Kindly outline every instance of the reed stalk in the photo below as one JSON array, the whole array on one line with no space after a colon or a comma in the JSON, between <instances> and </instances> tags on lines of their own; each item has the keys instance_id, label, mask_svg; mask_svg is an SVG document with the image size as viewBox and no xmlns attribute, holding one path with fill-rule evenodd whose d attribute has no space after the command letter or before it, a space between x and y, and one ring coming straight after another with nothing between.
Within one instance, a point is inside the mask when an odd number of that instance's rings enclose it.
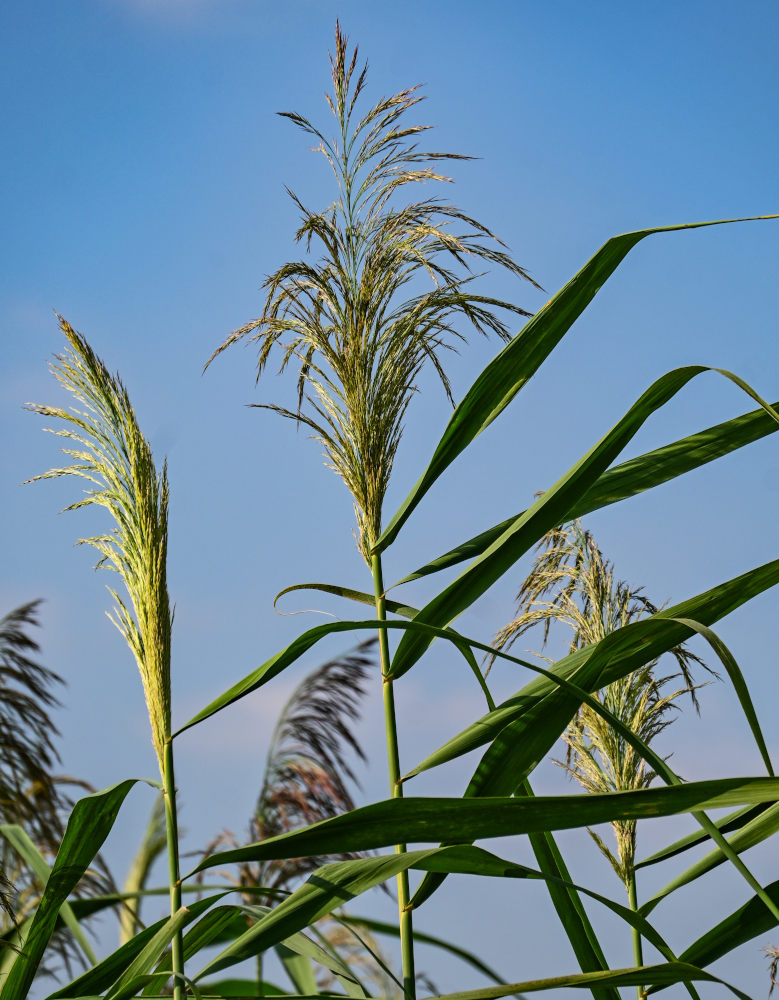
<instances>
[{"instance_id":1,"label":"reed stalk","mask_svg":"<svg viewBox=\"0 0 779 1000\"><path fill-rule=\"evenodd\" d=\"M393 681L390 675L390 658L387 628L378 629L388 769L390 792L392 799L403 797L403 784L399 781L401 777L395 708ZM412 909L411 911L408 871L403 871L397 875L397 884L402 970L405 1000L415 1000L416 992ZM378 553L371 556L377 621L386 621L386 612L381 557ZM395 852L402 855L406 850L406 844L395 844Z\"/></svg>"},{"instance_id":2,"label":"reed stalk","mask_svg":"<svg viewBox=\"0 0 779 1000\"><path fill-rule=\"evenodd\" d=\"M259 380L272 353L281 355L281 370L291 363L298 365L296 408L257 403L310 428L323 448L326 463L342 478L352 496L357 524L357 545L373 575L377 619L383 621L386 613L380 559L372 550L381 534L382 507L403 430L405 416L423 367L431 363L449 400L454 402L441 355L466 339L457 326L463 321L481 334L509 340L513 334L499 312L524 317L530 315L518 305L479 293L475 268L495 265L520 278L536 284L488 228L450 203L432 197L404 203L400 196L412 185L452 181L441 170L444 163L470 159L455 153L424 152L416 141L430 126L407 123L405 116L423 100L416 86L383 98L364 112L356 111L365 88L367 67L357 68L358 53L336 23L335 51L330 55L333 91L325 97L336 120L335 137L297 113L281 113L316 142L339 186L336 200L322 211L310 211L296 195L290 193L302 219L295 238L310 252L314 243L319 258L287 262L265 280L266 297L260 316L229 335L207 363L228 347L245 338L258 345L257 376ZM379 629L379 639L391 796L401 797L396 718L386 629ZM408 875L398 876L401 946L406 998L413 998L415 989L411 912L409 906Z\"/></svg>"}]
</instances>

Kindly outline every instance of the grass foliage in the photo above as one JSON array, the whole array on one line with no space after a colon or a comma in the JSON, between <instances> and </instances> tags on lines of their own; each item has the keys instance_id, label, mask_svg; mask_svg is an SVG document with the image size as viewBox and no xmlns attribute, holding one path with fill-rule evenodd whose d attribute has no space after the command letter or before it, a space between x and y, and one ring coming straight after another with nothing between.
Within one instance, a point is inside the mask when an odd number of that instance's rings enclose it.
<instances>
[{"instance_id":1,"label":"grass foliage","mask_svg":"<svg viewBox=\"0 0 779 1000\"><path fill-rule=\"evenodd\" d=\"M406 89L363 110L367 74L337 26L329 105L336 122L335 139L296 113L285 116L312 137L334 173L338 195L324 211L301 210L298 241L320 256L284 264L267 279L261 316L230 335L219 350L245 338L258 345L258 379L272 356L298 368L297 408L269 407L310 427L354 498L361 547L374 585L301 584L374 609L375 618L345 618L308 629L212 699L175 733L171 733L170 674L171 613L166 583L168 484L141 432L126 389L81 337L62 319L66 348L51 368L78 408L30 407L55 422L71 463L37 478L79 477L87 489L70 508L102 506L112 518L104 533L83 539L124 582L126 599L113 590L113 620L131 648L143 680L164 792L122 892L80 899L80 889L136 780L131 778L75 801L52 858L39 849L21 824L35 825L24 797L36 783L53 795L49 771L56 758L48 722L53 676L32 660L35 607L29 604L0 623L0 682L5 692L0 731L2 808L21 803L1 832L39 880L36 902L0 941L0 1000L25 1000L64 928L86 957L87 970L50 994L54 998L204 997L416 995L418 988L438 992L416 974L415 943L426 942L478 970L486 985L439 1000L476 1000L571 988L607 1000L634 986L641 997L670 987L697 999L699 987L755 1000L710 969L743 942L762 941L779 923L779 883L760 884L745 853L779 831L779 789L755 706L737 660L712 629L726 615L779 583L779 558L746 570L670 607L659 607L622 580L575 519L695 470L779 429L779 412L733 373L696 364L667 373L650 385L617 423L529 507L405 574L406 586L426 576L427 603L387 600L381 560L418 507L440 516L426 496L433 483L512 402L629 253L645 238L684 239L680 231L725 223L705 222L642 230L613 237L512 337L502 315L527 317L522 308L477 292L480 268L497 268L528 278L487 228L444 200L403 201L416 184L449 180L441 169L460 155L423 152L416 143L427 126L407 123L422 96ZM173 751L177 736L274 680L322 640L340 632L357 641L378 631L378 665L364 647L324 665L297 689L280 718L266 764L248 844L216 842L190 873L180 874ZM411 915L455 874L510 879L518 896L528 880L543 881L569 947L543 978L528 979L512 953L498 974L464 946L418 932ZM710 643L767 773L683 781L653 746L685 694L695 700L701 659L685 645L696 634ZM438 640L473 669L488 709L402 776L393 689ZM458 403L429 461L399 509L385 522L382 504L410 402L424 364L432 365L448 393L444 354L466 338L463 328L496 335L507 342ZM643 424L701 374L726 376L759 407L627 461L619 458ZM371 672L383 691L389 798L356 809L350 792L357 702ZM602 847L628 888L628 905L572 879L555 832L611 823L618 835L617 852ZM451 624L539 542L537 563L520 590L517 616L494 643L454 631ZM717 879L727 868L736 874L743 901L733 912L715 901L669 942L650 918L656 906L698 878ZM403 797L414 776L477 751L479 758L461 797ZM89 914L125 903L121 946L100 960L90 955L80 927ZM536 624L547 634L555 621L571 630L568 653L543 666L515 655L513 642ZM636 823L687 815L694 832L635 862ZM559 796L534 795L535 771L563 739L568 768L586 790ZM497 705L475 658L484 655L528 670L532 679ZM398 889L398 923L373 922L353 912L362 894L395 878ZM529 838L536 867L501 858L483 845L496 837ZM638 900L635 869L671 865L671 880L649 900ZM599 938L589 914L605 911L633 937L632 965L620 940ZM170 893L170 915L144 928L138 901L156 890ZM375 943L374 933L399 939L400 973ZM168 885L150 887L151 864L161 852L168 856ZM268 982L264 957L271 950L279 957L286 984ZM440 584L439 573L468 560L466 570ZM707 853L685 868L688 851L703 844ZM709 810L737 809L714 821Z\"/></svg>"}]
</instances>

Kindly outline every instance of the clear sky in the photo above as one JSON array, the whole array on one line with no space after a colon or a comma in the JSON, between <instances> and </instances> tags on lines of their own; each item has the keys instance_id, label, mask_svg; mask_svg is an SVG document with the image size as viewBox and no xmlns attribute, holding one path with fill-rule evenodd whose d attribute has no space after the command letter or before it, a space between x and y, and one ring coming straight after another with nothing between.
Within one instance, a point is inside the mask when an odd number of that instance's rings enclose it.
<instances>
[{"instance_id":1,"label":"clear sky","mask_svg":"<svg viewBox=\"0 0 779 1000\"><path fill-rule=\"evenodd\" d=\"M0 424L3 569L0 581L1 610L43 596L43 657L69 684L58 717L64 770L101 786L156 771L138 677L123 644L103 614L109 599L90 554L72 542L101 528L95 512L54 516L73 496L75 481L22 487L20 482L60 462L55 443L23 402L61 402L45 361L63 346L52 310L63 313L125 382L160 461L167 453L172 487L169 583L174 602L174 720L187 717L322 616L279 617L271 609L274 594L291 583L321 579L368 590L370 578L353 545L350 499L302 432L247 402L293 400L293 382L269 376L255 389L252 350L232 349L201 377L203 363L228 332L257 314L263 277L293 255L296 210L283 191L285 183L316 207L334 197L324 163L277 110L294 110L326 123L327 58L336 17L370 63L369 98L422 82L428 98L419 110L433 148L480 157L457 167L451 196L465 211L491 225L550 295L612 234L648 226L778 212L779 7L772 1L635 4L558 2L333 2L329 0L27 0L4 5L0 18L4 153L0 161ZM779 397L776 333L779 223L765 222L656 237L640 245L524 393L428 497L386 559L389 580L523 507L599 438L658 374L684 363L731 368L771 400ZM656 602L680 600L777 556L777 440L770 439L717 466L590 518L589 525L620 576L642 585ZM242 832L257 795L269 730L291 686L338 644L326 647L276 684L181 740L177 767L188 850L203 847L222 826ZM420 927L468 942L512 979L573 970L575 963L555 926L542 890L515 884L478 887L465 878L420 912ZM401 684L402 756L406 768L482 712L476 693L460 667L437 651ZM702 692L703 718L685 717L676 729L674 762L686 778L760 772L725 683ZM770 724L776 697L776 594L769 593L721 626ZM710 374L650 423L631 447L634 454L752 408L734 386ZM447 419L447 403L431 378L413 404L387 507L390 515L423 467ZM510 616L525 562L507 575L462 623L462 631L487 640ZM699 914L713 912L712 889L681 894L675 912L656 911L659 925L683 947ZM740 949L721 969L756 998L768 991L762 947L771 936ZM620 898L621 888L584 836L563 838L579 876ZM369 701L362 736L373 758L364 780L365 799L385 796L378 700ZM121 875L151 803L137 791L107 852ZM498 348L484 341L466 346L450 367L457 396ZM470 975L424 952L420 961L443 991L476 984ZM497 274L489 291L537 310L547 297ZM460 794L469 763L419 783L418 793ZM723 915L746 898L738 879L724 875L717 905ZM473 903L480 912L476 931L458 927L458 912ZM525 682L505 671L494 676L501 697ZM283 605L345 611L321 598L305 597ZM610 958L628 965L629 942L616 940ZM416 605L433 591L421 586L402 595ZM756 870L773 879L767 858L756 857ZM648 831L647 849L667 834ZM549 769L549 789L565 787Z\"/></svg>"}]
</instances>

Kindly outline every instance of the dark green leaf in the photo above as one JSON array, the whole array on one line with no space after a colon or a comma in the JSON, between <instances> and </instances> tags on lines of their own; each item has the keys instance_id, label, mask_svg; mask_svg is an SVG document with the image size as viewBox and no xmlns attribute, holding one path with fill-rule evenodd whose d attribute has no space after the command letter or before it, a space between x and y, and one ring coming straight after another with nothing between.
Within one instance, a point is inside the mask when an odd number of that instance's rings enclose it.
<instances>
[{"instance_id":1,"label":"dark green leaf","mask_svg":"<svg viewBox=\"0 0 779 1000\"><path fill-rule=\"evenodd\" d=\"M728 838L729 845L738 854L762 842L779 830L779 805L769 805L757 816L743 826ZM642 913L649 914L660 901L675 890L693 881L726 861L726 856L719 847L715 848L675 878L639 908Z\"/></svg>"},{"instance_id":2,"label":"dark green leaf","mask_svg":"<svg viewBox=\"0 0 779 1000\"><path fill-rule=\"evenodd\" d=\"M689 638L694 631L672 619L688 618L710 626L758 594L779 583L779 560L775 560L649 617L632 623L607 637L613 657L599 683L608 684ZM512 721L519 718L557 686L546 676L538 676L511 697L450 740L411 771L407 778L473 750L490 742ZM555 663L551 672L568 681L594 654L603 644L599 643L574 652ZM479 643L471 642L473 648L482 648ZM526 664L534 669L539 669L533 664Z\"/></svg>"},{"instance_id":3,"label":"dark green leaf","mask_svg":"<svg viewBox=\"0 0 779 1000\"><path fill-rule=\"evenodd\" d=\"M376 543L374 551L381 552L392 543L400 529L432 484L477 435L497 417L532 376L634 246L648 235L740 221L756 221L750 218L652 228L619 235L608 240L584 266L522 329L481 373L454 412L426 470Z\"/></svg>"},{"instance_id":4,"label":"dark green leaf","mask_svg":"<svg viewBox=\"0 0 779 1000\"><path fill-rule=\"evenodd\" d=\"M698 939L682 953L679 960L700 965L707 965L727 954L735 948L773 929L777 924L776 919L758 897L754 896L745 904L712 929ZM765 891L775 904L779 905L779 880L765 886Z\"/></svg>"},{"instance_id":5,"label":"dark green leaf","mask_svg":"<svg viewBox=\"0 0 779 1000\"><path fill-rule=\"evenodd\" d=\"M321 854L361 851L390 846L402 840L412 843L446 841L459 842L542 831L580 828L621 819L639 819L760 802L779 801L779 779L762 777L714 779L671 786L605 794L581 794L566 796L539 796L533 799L505 798L460 799L456 798L414 798L392 799L362 807L340 816L248 846L214 854L203 860L188 877L200 871L227 864L271 860Z\"/></svg>"},{"instance_id":6,"label":"dark green leaf","mask_svg":"<svg viewBox=\"0 0 779 1000\"><path fill-rule=\"evenodd\" d=\"M61 907L95 857L112 827L117 814L128 792L136 783L137 779L128 779L106 790L85 797L76 802L69 819L64 836L50 873L43 895L34 915L23 953L18 955L0 992L1 1000L25 1000L44 951L54 930Z\"/></svg>"},{"instance_id":7,"label":"dark green leaf","mask_svg":"<svg viewBox=\"0 0 779 1000\"><path fill-rule=\"evenodd\" d=\"M692 379L706 371L715 371L737 384L764 406L769 407L743 380L729 372L704 366L689 366L669 372L655 381L611 430L552 486L541 495L519 520L498 539L457 578L420 611L416 619L440 627L448 625L488 589L534 544L551 528L567 520L573 506L586 492L631 439L649 416L663 406ZM430 636L414 633L402 637L392 661L392 676L401 676L418 660L433 640ZM771 411L778 422L779 415Z\"/></svg>"},{"instance_id":8,"label":"dark green leaf","mask_svg":"<svg viewBox=\"0 0 779 1000\"><path fill-rule=\"evenodd\" d=\"M580 518L594 511L636 495L669 481L779 430L779 424L762 407L636 457L604 472L569 512L569 519ZM394 587L412 581L481 555L486 549L524 516L526 512L522 511L461 544L400 580ZM773 409L779 409L779 400L771 404Z\"/></svg>"}]
</instances>

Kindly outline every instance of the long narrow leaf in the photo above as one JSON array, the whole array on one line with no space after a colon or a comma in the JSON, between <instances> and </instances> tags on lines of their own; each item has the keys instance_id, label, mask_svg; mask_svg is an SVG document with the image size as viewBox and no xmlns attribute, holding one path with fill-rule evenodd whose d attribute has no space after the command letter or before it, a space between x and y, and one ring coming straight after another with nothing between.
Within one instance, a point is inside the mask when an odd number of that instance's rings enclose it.
<instances>
[{"instance_id":1,"label":"long narrow leaf","mask_svg":"<svg viewBox=\"0 0 779 1000\"><path fill-rule=\"evenodd\" d=\"M764 841L779 830L779 805L775 804L769 806L759 815L728 838L728 842L732 850L739 854ZM649 914L661 900L679 888L691 882L724 863L727 859L721 848L716 847L671 881L642 905L639 910L645 914Z\"/></svg>"},{"instance_id":2,"label":"long narrow leaf","mask_svg":"<svg viewBox=\"0 0 779 1000\"><path fill-rule=\"evenodd\" d=\"M419 931L415 926L414 937L416 943L427 944L446 952L458 958L496 983L505 983L505 978L485 963L475 954L444 939ZM398 925L359 916L341 915L340 921L348 926L364 927L372 933L386 935L395 938L399 938L399 930Z\"/></svg>"},{"instance_id":3,"label":"long narrow leaf","mask_svg":"<svg viewBox=\"0 0 779 1000\"><path fill-rule=\"evenodd\" d=\"M639 667L689 638L693 631L673 619L686 618L710 626L758 594L779 583L779 560L774 560L662 611L651 617L635 622L606 637L613 655L601 683L607 684ZM514 695L451 739L408 773L407 778L460 756L492 741L507 724L519 718L556 687L552 680L540 674ZM562 679L568 679L601 648L599 643L574 652L556 662L550 671ZM480 644L469 640L473 648L481 648ZM501 654L508 660L526 662ZM533 664L526 664L533 669L539 669Z\"/></svg>"},{"instance_id":4,"label":"long narrow leaf","mask_svg":"<svg viewBox=\"0 0 779 1000\"><path fill-rule=\"evenodd\" d=\"M526 552L551 528L569 519L571 508L596 481L651 415L663 406L696 376L707 371L717 372L735 383L764 407L779 422L779 415L750 387L737 376L725 370L695 365L673 370L656 380L607 434L577 462L527 510L525 514L448 586L420 611L418 619L436 626L446 626L483 594ZM402 675L420 658L432 640L420 634L407 634L401 640L392 661L392 674L396 677Z\"/></svg>"},{"instance_id":5,"label":"long narrow leaf","mask_svg":"<svg viewBox=\"0 0 779 1000\"><path fill-rule=\"evenodd\" d=\"M471 640L467 640L450 628L439 629L422 622L371 619L359 621L337 621L318 626L304 632L286 647L215 699L172 735L176 737L262 687L303 655L320 640L334 633L358 631L370 631L375 633L378 629L428 632L432 638L443 638L449 640L465 657L473 670L473 660L467 656L467 647L475 645ZM482 688L484 683L481 677Z\"/></svg>"},{"instance_id":6,"label":"long narrow leaf","mask_svg":"<svg viewBox=\"0 0 779 1000\"><path fill-rule=\"evenodd\" d=\"M769 775L773 775L774 771L752 699L742 673L733 655L721 638L710 628L689 618L679 618L678 621L700 635L707 641L721 661L731 682Z\"/></svg>"},{"instance_id":7,"label":"long narrow leaf","mask_svg":"<svg viewBox=\"0 0 779 1000\"><path fill-rule=\"evenodd\" d=\"M138 992L139 987L145 983L152 969L174 937L194 917L188 907L181 907L178 911L166 920L158 930L154 933L106 995L106 1000L123 1000Z\"/></svg>"},{"instance_id":8,"label":"long narrow leaf","mask_svg":"<svg viewBox=\"0 0 779 1000\"><path fill-rule=\"evenodd\" d=\"M61 907L95 857L112 827L118 812L126 796L139 779L128 779L106 790L84 797L76 802L69 818L63 839L57 854L42 897L34 916L23 952L18 955L0 991L1 1000L25 1000L39 964L56 924Z\"/></svg>"},{"instance_id":9,"label":"long narrow leaf","mask_svg":"<svg viewBox=\"0 0 779 1000\"><path fill-rule=\"evenodd\" d=\"M740 990L718 977L704 971L691 964L679 961L658 965L606 971L574 974L508 984L503 987L490 987L441 995L430 1000L496 1000L519 991L529 993L569 987L588 989L601 985L616 987L625 986L663 987L680 983L687 983L699 981L716 983L725 987L740 1000L755 1000Z\"/></svg>"},{"instance_id":10,"label":"long narrow leaf","mask_svg":"<svg viewBox=\"0 0 779 1000\"><path fill-rule=\"evenodd\" d=\"M403 837L409 843L448 841L461 842L550 830L574 829L619 820L649 818L763 802L779 802L779 779L771 777L718 779L624 792L559 796L539 796L533 799L501 798L466 799L429 797L384 800L318 823L247 846L209 855L186 878L200 871L229 864L283 859L318 854L357 852L393 845Z\"/></svg>"},{"instance_id":11,"label":"long narrow leaf","mask_svg":"<svg viewBox=\"0 0 779 1000\"><path fill-rule=\"evenodd\" d=\"M101 994L108 990L128 968L150 941L166 924L170 917L164 917L137 934L94 967L64 986L60 987L49 996L46 1000L75 1000L75 998ZM223 892L217 895L188 904L188 908L193 919L197 918L216 902L224 897L227 893Z\"/></svg>"},{"instance_id":12,"label":"long narrow leaf","mask_svg":"<svg viewBox=\"0 0 779 1000\"><path fill-rule=\"evenodd\" d=\"M636 863L635 870L663 862L688 850L705 843L709 838L704 831L696 830ZM742 828L753 819L757 818L773 806L767 803L763 803L756 806L749 806L738 809L717 821L716 825L721 833L725 834Z\"/></svg>"},{"instance_id":13,"label":"long narrow leaf","mask_svg":"<svg viewBox=\"0 0 779 1000\"><path fill-rule=\"evenodd\" d=\"M578 518L651 489L726 455L779 430L779 425L768 412L761 408L716 425L626 461L604 472L569 512L569 519ZM525 515L526 511L522 511L459 545L419 568L393 585L390 589L477 557ZM770 404L774 410L779 410L779 400Z\"/></svg>"},{"instance_id":14,"label":"long narrow leaf","mask_svg":"<svg viewBox=\"0 0 779 1000\"><path fill-rule=\"evenodd\" d=\"M556 912L582 971L586 972L608 969L607 962L577 891L570 887L572 880L556 842L550 831L529 833L529 841L540 870L547 876L546 886ZM613 989L601 988L592 992L595 997L609 997L613 1000L619 1000L619 994ZM522 782L521 793L527 797L535 797L528 780Z\"/></svg>"},{"instance_id":15,"label":"long narrow leaf","mask_svg":"<svg viewBox=\"0 0 779 1000\"><path fill-rule=\"evenodd\" d=\"M45 859L24 829L16 824L2 824L0 828L0 833L29 866L36 875L44 888L48 880L51 870ZM93 966L97 963L97 959L82 930L78 920L70 904L66 901L60 907L60 918L71 933L89 962Z\"/></svg>"},{"instance_id":16,"label":"long narrow leaf","mask_svg":"<svg viewBox=\"0 0 779 1000\"><path fill-rule=\"evenodd\" d=\"M727 954L737 947L777 927L777 920L758 897L754 896L746 903L697 940L682 953L679 960L696 964L707 965ZM779 906L779 880L764 887L764 892Z\"/></svg>"},{"instance_id":17,"label":"long narrow leaf","mask_svg":"<svg viewBox=\"0 0 779 1000\"><path fill-rule=\"evenodd\" d=\"M467 445L497 417L533 375L633 247L648 235L736 222L779 217L773 215L652 228L618 235L608 240L584 266L523 328L482 372L454 412L427 468L377 542L374 551L381 552L393 542L403 524L431 486Z\"/></svg>"}]
</instances>

